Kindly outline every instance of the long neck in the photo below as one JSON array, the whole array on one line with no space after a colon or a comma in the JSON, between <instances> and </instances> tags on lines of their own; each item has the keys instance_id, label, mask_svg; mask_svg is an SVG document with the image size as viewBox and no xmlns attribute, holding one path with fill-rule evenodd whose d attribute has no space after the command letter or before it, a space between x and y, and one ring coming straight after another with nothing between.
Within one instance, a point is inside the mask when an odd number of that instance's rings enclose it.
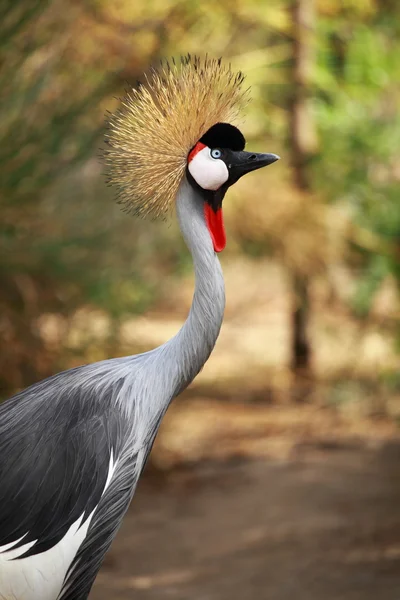
<instances>
[{"instance_id":1,"label":"long neck","mask_svg":"<svg viewBox=\"0 0 400 600\"><path fill-rule=\"evenodd\" d=\"M221 328L225 304L225 293L223 276L219 261L214 251L212 241L205 222L204 211L204 201L184 178L177 196L177 212L180 228L186 243L192 255L195 274L195 290L191 308L187 320L175 337L160 348L163 366L168 365L168 369L174 381L173 395L179 394L194 378L202 368L212 352Z\"/></svg>"}]
</instances>

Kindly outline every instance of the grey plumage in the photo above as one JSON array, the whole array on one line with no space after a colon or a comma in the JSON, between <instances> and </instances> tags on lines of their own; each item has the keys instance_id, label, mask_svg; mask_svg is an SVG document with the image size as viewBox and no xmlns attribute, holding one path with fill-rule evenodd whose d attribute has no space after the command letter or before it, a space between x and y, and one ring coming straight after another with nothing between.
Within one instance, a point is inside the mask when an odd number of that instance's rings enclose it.
<instances>
[{"instance_id":1,"label":"grey plumage","mask_svg":"<svg viewBox=\"0 0 400 600\"><path fill-rule=\"evenodd\" d=\"M193 256L196 278L194 297L188 318L176 336L158 348L140 355L107 360L66 371L32 386L4 403L0 408L0 591L2 592L1 547L28 548L13 560L18 561L51 550L66 534L69 528L83 515L81 526L90 518L87 534L66 574L59 600L84 600L88 594L103 557L116 533L133 494L163 416L173 398L189 384L201 369L212 351L222 323L225 299L222 273L204 219L201 198L184 177L177 198L177 211L181 230ZM113 477L105 491L109 462L115 465Z\"/></svg>"}]
</instances>

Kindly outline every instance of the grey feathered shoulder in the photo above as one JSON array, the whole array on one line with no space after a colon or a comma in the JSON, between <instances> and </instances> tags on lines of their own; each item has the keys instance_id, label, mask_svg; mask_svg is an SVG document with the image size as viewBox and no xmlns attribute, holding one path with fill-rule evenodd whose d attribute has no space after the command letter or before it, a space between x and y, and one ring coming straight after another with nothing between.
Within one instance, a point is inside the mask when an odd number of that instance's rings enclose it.
<instances>
[{"instance_id":1,"label":"grey feathered shoulder","mask_svg":"<svg viewBox=\"0 0 400 600\"><path fill-rule=\"evenodd\" d=\"M66 587L62 598L86 598L102 558L112 539L132 496L138 475L138 457L143 464L149 449L144 449L140 458L133 446L128 446L132 433L115 400L125 380L112 377L112 386L105 377L102 385L93 385L91 376L96 370L96 365L89 365L60 373L32 386L0 405L0 547L13 543L13 550L34 542L17 560L43 552L55 546L65 535L70 527L83 515L82 524L95 510L88 534L70 570L74 585ZM110 462L119 460L120 477L112 482L104 495ZM85 553L84 572L79 571L80 560ZM68 589L73 590L73 596L68 596Z\"/></svg>"}]
</instances>

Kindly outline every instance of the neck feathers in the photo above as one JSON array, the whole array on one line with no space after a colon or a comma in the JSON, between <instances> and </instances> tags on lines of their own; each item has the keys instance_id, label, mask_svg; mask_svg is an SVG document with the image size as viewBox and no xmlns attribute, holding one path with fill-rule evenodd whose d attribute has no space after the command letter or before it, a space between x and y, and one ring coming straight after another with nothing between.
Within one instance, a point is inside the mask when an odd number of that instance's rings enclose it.
<instances>
[{"instance_id":1,"label":"neck feathers","mask_svg":"<svg viewBox=\"0 0 400 600\"><path fill-rule=\"evenodd\" d=\"M183 326L176 336L160 348L164 370L168 363L174 382L173 396L177 395L190 383L203 367L212 352L221 328L225 304L225 295L223 275L219 261L214 251L212 241L205 222L204 211L204 201L184 178L177 195L177 211L179 223L183 236L192 255L195 274L195 288L193 300L189 315Z\"/></svg>"}]
</instances>

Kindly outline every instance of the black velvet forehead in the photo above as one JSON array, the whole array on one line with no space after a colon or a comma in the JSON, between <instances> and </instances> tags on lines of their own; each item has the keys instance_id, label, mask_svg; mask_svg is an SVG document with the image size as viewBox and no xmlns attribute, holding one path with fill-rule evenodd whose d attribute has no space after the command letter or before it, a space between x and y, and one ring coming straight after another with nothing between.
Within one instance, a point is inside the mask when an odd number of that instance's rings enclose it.
<instances>
[{"instance_id":1,"label":"black velvet forehead","mask_svg":"<svg viewBox=\"0 0 400 600\"><path fill-rule=\"evenodd\" d=\"M217 123L210 128L202 137L199 141L211 148L215 148L217 147L230 149L234 151L242 151L245 146L245 138L238 128L228 123Z\"/></svg>"}]
</instances>

